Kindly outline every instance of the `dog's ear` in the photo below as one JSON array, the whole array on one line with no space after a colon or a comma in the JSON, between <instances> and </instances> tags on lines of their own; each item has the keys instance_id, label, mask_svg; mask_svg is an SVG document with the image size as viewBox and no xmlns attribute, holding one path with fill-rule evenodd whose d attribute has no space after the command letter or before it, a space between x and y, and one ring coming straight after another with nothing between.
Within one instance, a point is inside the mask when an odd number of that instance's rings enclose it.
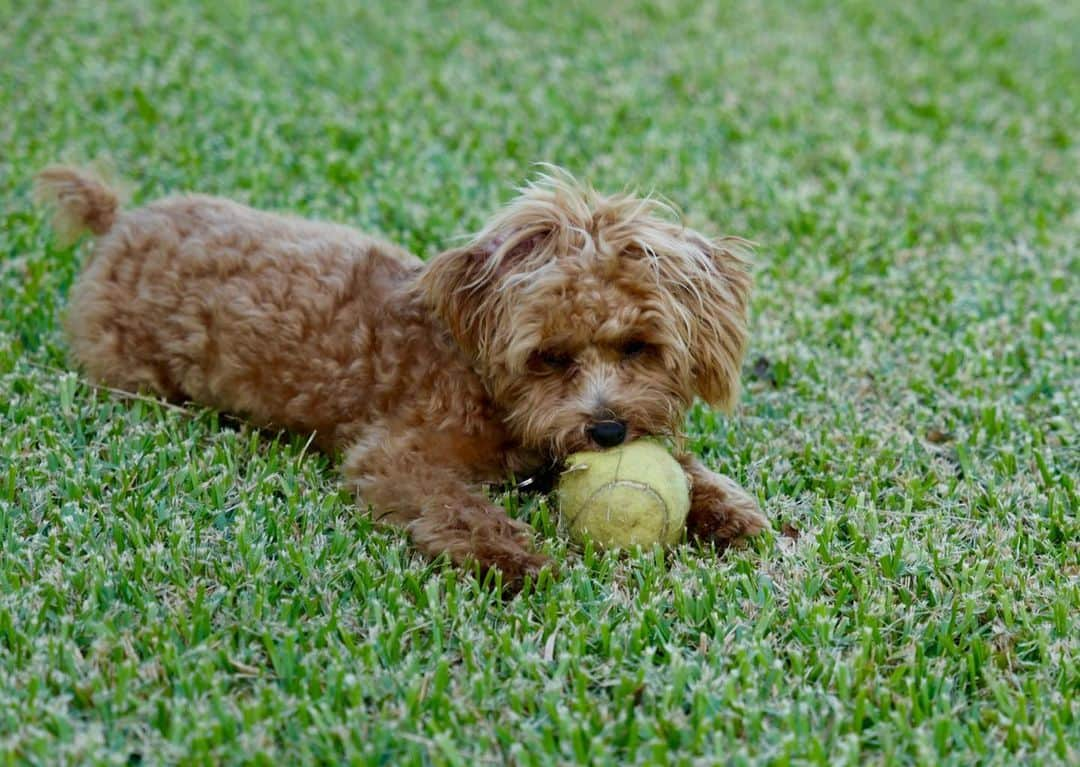
<instances>
[{"instance_id":1,"label":"dog's ear","mask_svg":"<svg viewBox=\"0 0 1080 767\"><path fill-rule=\"evenodd\" d=\"M506 277L534 253L545 236L544 231L503 235L480 236L468 245L440 253L425 266L417 283L425 301L446 324L459 346L473 357L482 357L493 337L504 306Z\"/></svg>"},{"instance_id":2,"label":"dog's ear","mask_svg":"<svg viewBox=\"0 0 1080 767\"><path fill-rule=\"evenodd\" d=\"M578 219L589 219L588 197L569 174L552 168L552 175L542 175L534 182L519 190L519 195L494 216L468 245L441 253L425 267L418 284L425 301L445 322L461 347L476 358L487 359L494 352L495 335L504 314L513 308L510 304L517 287L528 283L562 253L570 252L572 242L580 238L583 226ZM573 215L568 215L568 206L573 207Z\"/></svg>"},{"instance_id":3,"label":"dog's ear","mask_svg":"<svg viewBox=\"0 0 1080 767\"><path fill-rule=\"evenodd\" d=\"M684 242L692 252L689 258L681 259L686 272L678 289L690 320L688 341L694 387L698 395L708 404L725 409L733 408L738 396L741 366L748 335L747 322L748 304L752 282L746 257L750 249L749 243L737 238L723 238L714 242L694 232L683 232Z\"/></svg>"},{"instance_id":4,"label":"dog's ear","mask_svg":"<svg viewBox=\"0 0 1080 767\"><path fill-rule=\"evenodd\" d=\"M439 318L444 321L459 346L471 356L476 356L481 336L481 328L485 323L485 316L493 310L491 296L491 281L485 275L490 255L484 249L471 245L442 252L426 264L419 278L418 285L425 301Z\"/></svg>"}]
</instances>

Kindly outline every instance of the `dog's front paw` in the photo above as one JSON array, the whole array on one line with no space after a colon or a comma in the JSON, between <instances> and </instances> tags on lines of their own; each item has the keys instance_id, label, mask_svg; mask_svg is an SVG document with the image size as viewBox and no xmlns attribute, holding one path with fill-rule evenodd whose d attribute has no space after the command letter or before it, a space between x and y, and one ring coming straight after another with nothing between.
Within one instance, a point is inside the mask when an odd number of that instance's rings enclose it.
<instances>
[{"instance_id":1,"label":"dog's front paw","mask_svg":"<svg viewBox=\"0 0 1080 767\"><path fill-rule=\"evenodd\" d=\"M687 521L688 530L693 537L727 546L731 541L757 534L769 526L768 520L761 512L755 499L732 480L722 475L711 474L707 477L695 477L690 510Z\"/></svg>"},{"instance_id":2,"label":"dog's front paw","mask_svg":"<svg viewBox=\"0 0 1080 767\"><path fill-rule=\"evenodd\" d=\"M527 579L536 584L542 571L549 571L553 577L558 575L558 567L551 558L545 555L532 552L514 552L498 557L496 561L488 562L489 567L498 570L502 576L502 587L505 594L510 595L516 594L523 588Z\"/></svg>"},{"instance_id":3,"label":"dog's front paw","mask_svg":"<svg viewBox=\"0 0 1080 767\"><path fill-rule=\"evenodd\" d=\"M542 570L546 569L557 575L557 567L551 558L532 549L535 532L531 526L519 520L504 518L499 520L498 534L489 536L477 536L472 539L470 556L483 571L496 570L501 573L503 590L509 594L518 593L528 577L535 584Z\"/></svg>"},{"instance_id":4,"label":"dog's front paw","mask_svg":"<svg viewBox=\"0 0 1080 767\"><path fill-rule=\"evenodd\" d=\"M530 576L535 583L542 569L557 570L550 558L533 550L534 530L526 523L508 517L504 510L489 504L468 504L460 506L447 504L430 510L408 524L408 530L420 550L433 558L445 554L456 564L474 568L480 575L494 570L500 572L503 591L515 594Z\"/></svg>"}]
</instances>

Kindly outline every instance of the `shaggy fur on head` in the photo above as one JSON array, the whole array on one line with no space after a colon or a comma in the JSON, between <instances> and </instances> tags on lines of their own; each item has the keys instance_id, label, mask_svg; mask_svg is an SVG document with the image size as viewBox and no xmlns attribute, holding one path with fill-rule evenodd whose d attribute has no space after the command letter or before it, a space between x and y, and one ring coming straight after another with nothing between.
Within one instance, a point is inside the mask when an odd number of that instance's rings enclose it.
<instances>
[{"instance_id":1,"label":"shaggy fur on head","mask_svg":"<svg viewBox=\"0 0 1080 767\"><path fill-rule=\"evenodd\" d=\"M663 204L627 195L602 196L558 170L528 186L469 243L424 263L396 246L339 226L256 211L226 200L201 196L176 196L121 213L116 195L93 175L58 166L38 176L38 195L56 206L60 223L98 235L97 247L71 292L67 326L73 354L93 379L113 387L193 401L245 416L258 425L313 434L321 448L344 452L344 476L377 520L405 527L423 553L502 571L506 585L518 585L548 562L532 548L532 530L486 499L481 486L549 472L572 450L611 446L646 435L678 436L685 412L695 397L728 408L737 396L750 284L742 239L711 240L682 226ZM692 485L690 533L720 544L761 530L766 523L749 494L686 454L679 456Z\"/></svg>"},{"instance_id":2,"label":"shaggy fur on head","mask_svg":"<svg viewBox=\"0 0 1080 767\"><path fill-rule=\"evenodd\" d=\"M746 243L734 237L713 242L677 224L669 210L656 201L624 195L604 197L563 174L543 177L528 187L467 246L440 255L420 277L420 287L461 347L471 354L517 435L526 445L558 456L589 447L588 426L609 417L627 422L627 440L646 435L675 435L695 395L721 407L730 407L737 395L739 369L746 338L746 303L751 283L741 254Z\"/></svg>"}]
</instances>

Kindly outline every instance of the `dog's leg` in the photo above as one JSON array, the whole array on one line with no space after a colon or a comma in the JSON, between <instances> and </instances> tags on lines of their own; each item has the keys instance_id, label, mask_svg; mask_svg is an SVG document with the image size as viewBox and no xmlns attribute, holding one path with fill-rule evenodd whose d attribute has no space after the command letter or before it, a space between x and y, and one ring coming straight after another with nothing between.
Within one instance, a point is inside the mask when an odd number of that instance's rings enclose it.
<instances>
[{"instance_id":1,"label":"dog's leg","mask_svg":"<svg viewBox=\"0 0 1080 767\"><path fill-rule=\"evenodd\" d=\"M688 529L692 536L724 545L733 540L758 533L768 526L768 520L761 512L754 498L730 478L710 471L696 456L685 454L678 457L691 483L691 506L687 522Z\"/></svg>"},{"instance_id":2,"label":"dog's leg","mask_svg":"<svg viewBox=\"0 0 1080 767\"><path fill-rule=\"evenodd\" d=\"M347 480L362 502L368 504L376 521L405 528L420 551L433 559L445 553L455 564L500 570L505 588L518 589L528 574L535 579L540 570L551 563L549 558L531 550L533 529L525 523L510 518L505 511L488 500L469 480L476 480L475 474L461 461L461 447L437 438L371 439L363 440L348 452L343 469Z\"/></svg>"}]
</instances>

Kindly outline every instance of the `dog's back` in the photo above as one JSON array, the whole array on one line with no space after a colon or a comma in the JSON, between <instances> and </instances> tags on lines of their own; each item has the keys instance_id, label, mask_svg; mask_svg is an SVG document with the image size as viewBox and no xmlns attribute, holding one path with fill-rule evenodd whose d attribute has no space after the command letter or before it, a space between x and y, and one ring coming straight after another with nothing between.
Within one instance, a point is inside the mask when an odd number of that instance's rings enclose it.
<instances>
[{"instance_id":1,"label":"dog's back","mask_svg":"<svg viewBox=\"0 0 1080 767\"><path fill-rule=\"evenodd\" d=\"M58 228L69 235L88 230L98 237L94 252L71 292L67 324L73 355L93 378L109 386L132 391L149 390L172 400L190 400L247 416L260 423L319 434L330 444L339 425L357 420L372 394L377 330L394 310L399 290L421 267L420 260L399 248L342 226L257 211L225 199L194 195L167 198L135 210L121 212L118 195L93 174L59 166L45 170L37 179L38 197L55 204Z\"/></svg>"}]
</instances>

